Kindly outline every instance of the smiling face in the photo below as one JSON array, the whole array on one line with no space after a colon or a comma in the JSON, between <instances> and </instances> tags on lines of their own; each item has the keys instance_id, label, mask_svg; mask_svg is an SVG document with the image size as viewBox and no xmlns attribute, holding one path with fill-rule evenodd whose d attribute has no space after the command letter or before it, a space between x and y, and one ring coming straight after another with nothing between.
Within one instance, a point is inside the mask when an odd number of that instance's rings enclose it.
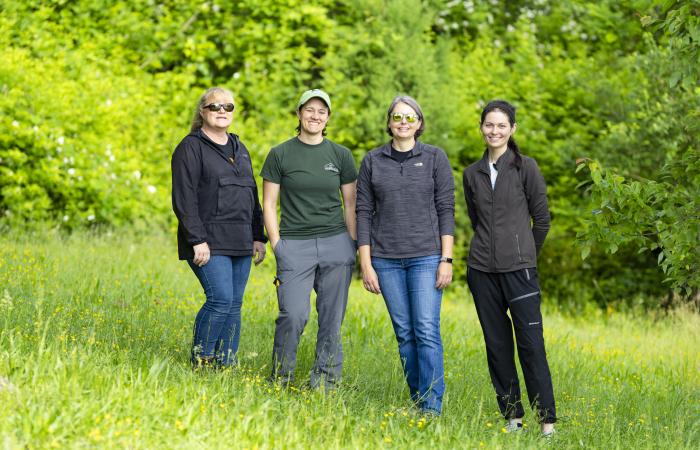
<instances>
[{"instance_id":1,"label":"smiling face","mask_svg":"<svg viewBox=\"0 0 700 450\"><path fill-rule=\"evenodd\" d=\"M297 113L300 123L300 132L309 136L316 136L323 133L323 131L329 119L330 112L328 107L323 101L318 98L312 98L302 106Z\"/></svg>"},{"instance_id":2,"label":"smiling face","mask_svg":"<svg viewBox=\"0 0 700 450\"><path fill-rule=\"evenodd\" d=\"M408 116L412 116L419 117L419 114L411 107L407 103L399 102L394 107L391 112L388 125L392 136L397 140L413 139L421 124L421 120L417 119L412 123L408 121ZM400 121L395 121L393 117L395 115L400 115L402 116Z\"/></svg>"},{"instance_id":3,"label":"smiling face","mask_svg":"<svg viewBox=\"0 0 700 450\"><path fill-rule=\"evenodd\" d=\"M498 110L493 110L486 115L480 127L483 138L489 149L501 149L507 147L508 141L517 128L515 123L511 124L508 115Z\"/></svg>"},{"instance_id":4,"label":"smiling face","mask_svg":"<svg viewBox=\"0 0 700 450\"><path fill-rule=\"evenodd\" d=\"M234 111L228 112L223 107L216 111L211 111L207 108L200 109L200 114L203 120L203 128L207 128L216 131L225 131L231 125ZM233 97L224 93L216 93L207 99L204 105L233 103Z\"/></svg>"}]
</instances>

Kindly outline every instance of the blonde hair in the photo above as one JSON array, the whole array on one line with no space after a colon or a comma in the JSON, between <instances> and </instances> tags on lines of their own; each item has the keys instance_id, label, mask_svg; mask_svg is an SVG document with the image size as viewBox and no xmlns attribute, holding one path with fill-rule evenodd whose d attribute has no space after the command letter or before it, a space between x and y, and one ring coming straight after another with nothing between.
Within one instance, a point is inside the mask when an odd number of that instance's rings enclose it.
<instances>
[{"instance_id":1,"label":"blonde hair","mask_svg":"<svg viewBox=\"0 0 700 450\"><path fill-rule=\"evenodd\" d=\"M199 99L195 110L191 125L191 131L195 131L201 129L203 125L203 119L200 113L211 97L220 94L230 96L233 100L233 93L229 90L225 88L219 87L213 87L206 90Z\"/></svg>"}]
</instances>

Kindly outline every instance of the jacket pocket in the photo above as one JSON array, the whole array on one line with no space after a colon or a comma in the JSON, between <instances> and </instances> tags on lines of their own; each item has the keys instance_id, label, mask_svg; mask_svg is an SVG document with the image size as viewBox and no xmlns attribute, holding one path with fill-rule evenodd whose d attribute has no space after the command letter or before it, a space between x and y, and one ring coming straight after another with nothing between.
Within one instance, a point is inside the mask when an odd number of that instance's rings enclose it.
<instances>
[{"instance_id":1,"label":"jacket pocket","mask_svg":"<svg viewBox=\"0 0 700 450\"><path fill-rule=\"evenodd\" d=\"M212 250L252 251L253 245L252 227L250 223L232 222L210 222L204 224L207 232L207 242Z\"/></svg>"},{"instance_id":2,"label":"jacket pocket","mask_svg":"<svg viewBox=\"0 0 700 450\"><path fill-rule=\"evenodd\" d=\"M534 242L534 239L531 232L521 233L515 233L516 257L516 263L536 263L536 254Z\"/></svg>"},{"instance_id":3,"label":"jacket pocket","mask_svg":"<svg viewBox=\"0 0 700 450\"><path fill-rule=\"evenodd\" d=\"M251 223L254 204L253 194L255 185L254 180L232 176L224 176L219 178L219 185L217 193L217 200L216 221L230 221Z\"/></svg>"}]
</instances>

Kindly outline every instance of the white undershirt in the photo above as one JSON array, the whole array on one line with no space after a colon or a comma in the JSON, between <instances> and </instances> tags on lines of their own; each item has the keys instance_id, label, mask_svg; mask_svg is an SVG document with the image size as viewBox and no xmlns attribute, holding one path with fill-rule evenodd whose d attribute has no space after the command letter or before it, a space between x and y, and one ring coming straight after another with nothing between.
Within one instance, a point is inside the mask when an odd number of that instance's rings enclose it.
<instances>
[{"instance_id":1,"label":"white undershirt","mask_svg":"<svg viewBox=\"0 0 700 450\"><path fill-rule=\"evenodd\" d=\"M490 173L490 177L492 188L493 189L495 189L496 180L497 178L498 172L495 167L495 163L493 163L489 162Z\"/></svg>"}]
</instances>

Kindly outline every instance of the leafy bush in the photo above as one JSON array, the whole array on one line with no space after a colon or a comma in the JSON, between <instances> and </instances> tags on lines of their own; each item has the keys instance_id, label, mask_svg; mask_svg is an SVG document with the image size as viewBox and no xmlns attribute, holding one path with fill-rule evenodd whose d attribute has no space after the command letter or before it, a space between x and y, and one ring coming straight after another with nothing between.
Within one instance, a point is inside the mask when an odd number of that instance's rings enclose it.
<instances>
[{"instance_id":1,"label":"leafy bush","mask_svg":"<svg viewBox=\"0 0 700 450\"><path fill-rule=\"evenodd\" d=\"M658 62L656 73L665 74L657 82L654 101L645 96L650 90L642 90L631 127L621 127L630 144L642 144L642 163L638 160L631 166L643 169L644 177L629 175L630 170L605 169L598 161L585 161L578 168L588 167L592 183L590 191L596 209L579 233L584 258L594 243L601 243L609 253L614 254L621 246L629 246L641 252L652 252L666 277L665 281L683 298L691 300L700 308L700 203L700 90L697 86L700 70L697 65L697 51L700 40L700 2L691 0L667 2L657 22L656 30L665 33L661 37L667 41L667 48L656 49L649 57ZM659 84L667 79L672 89L663 89ZM621 129L611 129L610 137L620 134ZM630 154L638 148L631 148L623 154ZM654 22L648 18L644 22Z\"/></svg>"},{"instance_id":2,"label":"leafy bush","mask_svg":"<svg viewBox=\"0 0 700 450\"><path fill-rule=\"evenodd\" d=\"M3 128L11 131L0 135L0 193L0 209L11 223L22 221L50 221L71 228L102 224L120 225L136 221L163 221L169 208L168 165L164 158L177 141L173 125L183 124L179 117L183 98L169 92L187 92L187 78L173 74L162 76L118 74L110 61L95 62L87 66L82 65L87 54L79 50L68 51L51 60L38 60L27 49L9 48L3 52L3 64L0 68L0 115ZM42 71L25 69L40 66Z\"/></svg>"}]
</instances>

